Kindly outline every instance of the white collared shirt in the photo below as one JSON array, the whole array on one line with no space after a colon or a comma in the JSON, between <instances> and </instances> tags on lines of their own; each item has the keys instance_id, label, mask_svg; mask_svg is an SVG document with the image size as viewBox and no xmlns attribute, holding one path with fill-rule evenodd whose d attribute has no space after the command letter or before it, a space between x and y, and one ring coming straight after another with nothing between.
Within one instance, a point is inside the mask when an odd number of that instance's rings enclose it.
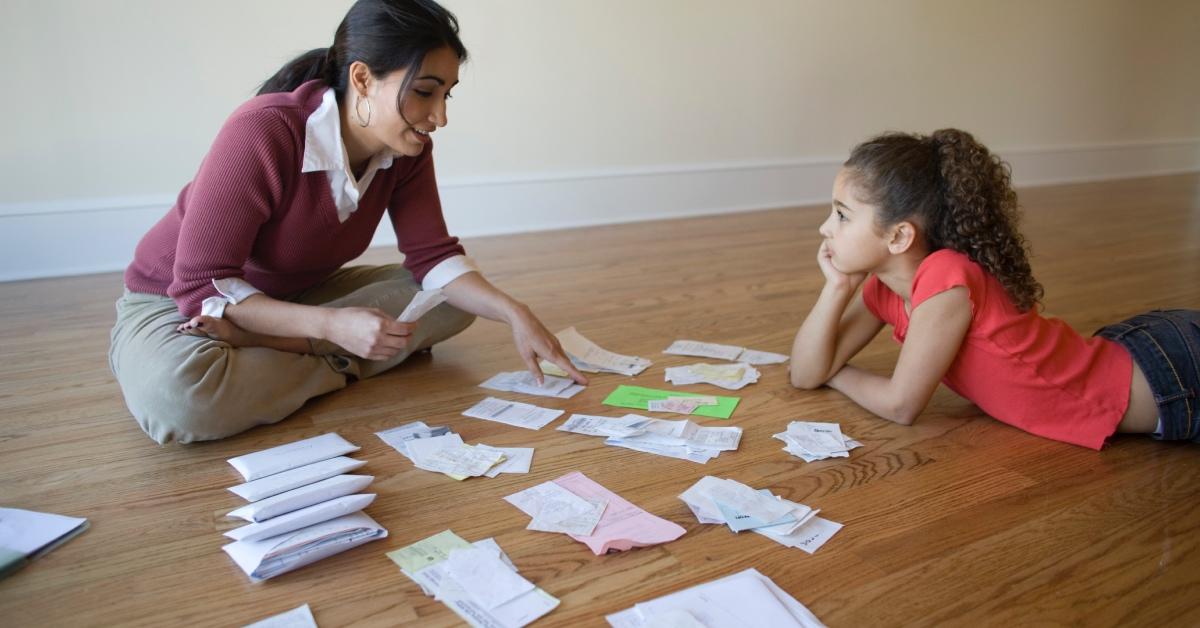
<instances>
[{"instance_id":1,"label":"white collared shirt","mask_svg":"<svg viewBox=\"0 0 1200 628\"><path fill-rule=\"evenodd\" d=\"M301 173L324 171L327 175L340 222L345 222L358 207L358 201L368 189L377 172L391 167L398 154L389 150L382 151L371 158L362 176L356 178L350 168L348 155L343 141L336 92L331 88L324 92L321 103L306 121L304 150ZM226 305L235 304L261 291L238 276L212 280L213 286L222 295L207 298L203 301L201 314L221 319ZM464 255L456 255L440 262L425 275L421 287L426 290L440 289L465 273L479 271L474 261Z\"/></svg>"}]
</instances>

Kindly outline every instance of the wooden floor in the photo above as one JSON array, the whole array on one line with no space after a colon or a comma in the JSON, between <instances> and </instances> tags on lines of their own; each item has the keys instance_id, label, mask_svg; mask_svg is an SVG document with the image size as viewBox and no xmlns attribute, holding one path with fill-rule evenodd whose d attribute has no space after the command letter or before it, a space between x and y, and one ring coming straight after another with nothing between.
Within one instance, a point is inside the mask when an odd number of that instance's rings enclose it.
<instances>
[{"instance_id":1,"label":"wooden floor","mask_svg":"<svg viewBox=\"0 0 1200 628\"><path fill-rule=\"evenodd\" d=\"M2 505L88 517L92 529L0 583L0 624L7 626L162 625L240 625L308 602L321 626L456 625L457 618L407 580L383 554L448 528L470 541L493 535L526 577L563 602L537 625L602 625L605 613L752 566L771 578L831 626L968 625L1198 625L1200 619L1200 446L1121 436L1101 453L1044 440L1002 425L943 388L913 428L875 419L834 391L791 390L784 366L764 366L761 381L739 392L744 399L730 423L745 428L741 448L704 466L606 446L598 439L544 429L536 432L465 418L459 413L487 393L475 385L497 372L521 368L506 327L487 321L394 371L310 403L290 419L219 443L159 447L146 437L128 414L105 358L121 278L109 275L0 284L0 497ZM553 330L573 325L606 349L651 358L653 366L635 379L602 374L574 400L523 399L579 413L622 415L599 402L620 382L663 387L663 368L692 360L660 353L673 339L691 338L784 352L822 282L814 260L824 208L794 209L469 240L466 244L494 282L531 304ZM1186 175L1022 190L1035 271L1047 289L1046 309L1084 331L1156 306L1200 307L1200 175ZM256 586L219 550L239 499L225 489L240 480L226 458L333 430L359 446L379 497L368 510L391 536ZM526 531L528 518L500 498L575 470L689 531L673 543L598 557L566 536ZM677 495L705 474L731 478L812 506L846 527L811 557L758 536L698 523ZM532 473L457 481L415 469L372 432L416 420L449 426L468 442L537 447ZM794 419L833 421L866 445L846 459L804 464L769 437ZM898 351L885 331L855 362L881 372L890 368ZM365 261L394 260L395 253L371 251Z\"/></svg>"}]
</instances>

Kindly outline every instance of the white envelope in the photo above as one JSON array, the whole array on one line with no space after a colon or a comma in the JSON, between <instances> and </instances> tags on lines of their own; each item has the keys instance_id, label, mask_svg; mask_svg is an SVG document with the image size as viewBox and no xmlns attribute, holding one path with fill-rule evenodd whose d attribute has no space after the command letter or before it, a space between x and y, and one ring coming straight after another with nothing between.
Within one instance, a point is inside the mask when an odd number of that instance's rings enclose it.
<instances>
[{"instance_id":1,"label":"white envelope","mask_svg":"<svg viewBox=\"0 0 1200 628\"><path fill-rule=\"evenodd\" d=\"M313 463L343 455L360 449L333 432L229 459L228 461L247 481L251 481Z\"/></svg>"},{"instance_id":2,"label":"white envelope","mask_svg":"<svg viewBox=\"0 0 1200 628\"><path fill-rule=\"evenodd\" d=\"M225 532L224 535L236 541L253 541L271 538L325 521L337 518L364 508L374 500L376 494L357 494L337 498L280 516L261 523L253 523Z\"/></svg>"},{"instance_id":3,"label":"white envelope","mask_svg":"<svg viewBox=\"0 0 1200 628\"><path fill-rule=\"evenodd\" d=\"M226 516L241 518L251 522L262 522L274 517L337 498L356 493L370 484L374 477L361 475L338 475L267 498L247 505L230 512Z\"/></svg>"},{"instance_id":4,"label":"white envelope","mask_svg":"<svg viewBox=\"0 0 1200 628\"><path fill-rule=\"evenodd\" d=\"M320 523L286 534L258 541L243 541L227 544L222 548L253 581L258 582L312 563L370 541L387 537L387 531L369 516L361 511Z\"/></svg>"},{"instance_id":5,"label":"white envelope","mask_svg":"<svg viewBox=\"0 0 1200 628\"><path fill-rule=\"evenodd\" d=\"M339 456L232 487L227 489L250 502L260 500L322 480L354 470L363 466L367 462L342 456Z\"/></svg>"}]
</instances>

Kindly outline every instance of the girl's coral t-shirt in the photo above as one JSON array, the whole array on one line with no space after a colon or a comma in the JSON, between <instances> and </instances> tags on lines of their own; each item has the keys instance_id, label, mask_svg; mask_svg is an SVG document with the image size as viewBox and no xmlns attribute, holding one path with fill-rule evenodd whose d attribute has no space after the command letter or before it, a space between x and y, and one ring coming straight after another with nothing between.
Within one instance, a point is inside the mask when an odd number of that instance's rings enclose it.
<instances>
[{"instance_id":1,"label":"girl's coral t-shirt","mask_svg":"<svg viewBox=\"0 0 1200 628\"><path fill-rule=\"evenodd\" d=\"M967 289L972 309L972 320L959 352L942 381L952 390L971 401L994 418L1033 434L1098 450L1115 431L1128 407L1133 361L1124 347L1101 337L1084 338L1063 321L1043 317L1034 310L1019 312L997 279L962 253L943 248L927 256L918 268L912 284L911 307L907 311L903 299L872 274L863 285L863 296L866 307L880 320L894 327L893 337L902 344L906 337L910 311L932 296L961 285Z\"/></svg>"}]
</instances>

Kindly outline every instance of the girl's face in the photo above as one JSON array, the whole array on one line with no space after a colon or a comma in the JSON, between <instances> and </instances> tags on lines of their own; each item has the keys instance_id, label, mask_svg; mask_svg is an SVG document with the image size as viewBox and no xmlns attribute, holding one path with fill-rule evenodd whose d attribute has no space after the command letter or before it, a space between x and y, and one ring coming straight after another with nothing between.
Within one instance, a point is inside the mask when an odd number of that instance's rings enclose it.
<instances>
[{"instance_id":1,"label":"girl's face","mask_svg":"<svg viewBox=\"0 0 1200 628\"><path fill-rule=\"evenodd\" d=\"M875 222L876 207L858 199L865 197L848 171L844 167L836 177L833 190L833 200L830 215L819 229L830 255L830 260L834 268L843 274L854 274L875 271L889 259L888 239L878 229Z\"/></svg>"},{"instance_id":2,"label":"girl's face","mask_svg":"<svg viewBox=\"0 0 1200 628\"><path fill-rule=\"evenodd\" d=\"M446 105L452 88L458 83L459 59L449 47L442 47L427 53L421 66L408 87L409 93L404 96L402 117L396 106L399 91L409 69L397 70L372 83L367 95L373 115L367 128L375 140L395 152L410 157L419 155L430 140L430 133L447 124ZM366 105L362 104L362 114L366 113Z\"/></svg>"}]
</instances>

